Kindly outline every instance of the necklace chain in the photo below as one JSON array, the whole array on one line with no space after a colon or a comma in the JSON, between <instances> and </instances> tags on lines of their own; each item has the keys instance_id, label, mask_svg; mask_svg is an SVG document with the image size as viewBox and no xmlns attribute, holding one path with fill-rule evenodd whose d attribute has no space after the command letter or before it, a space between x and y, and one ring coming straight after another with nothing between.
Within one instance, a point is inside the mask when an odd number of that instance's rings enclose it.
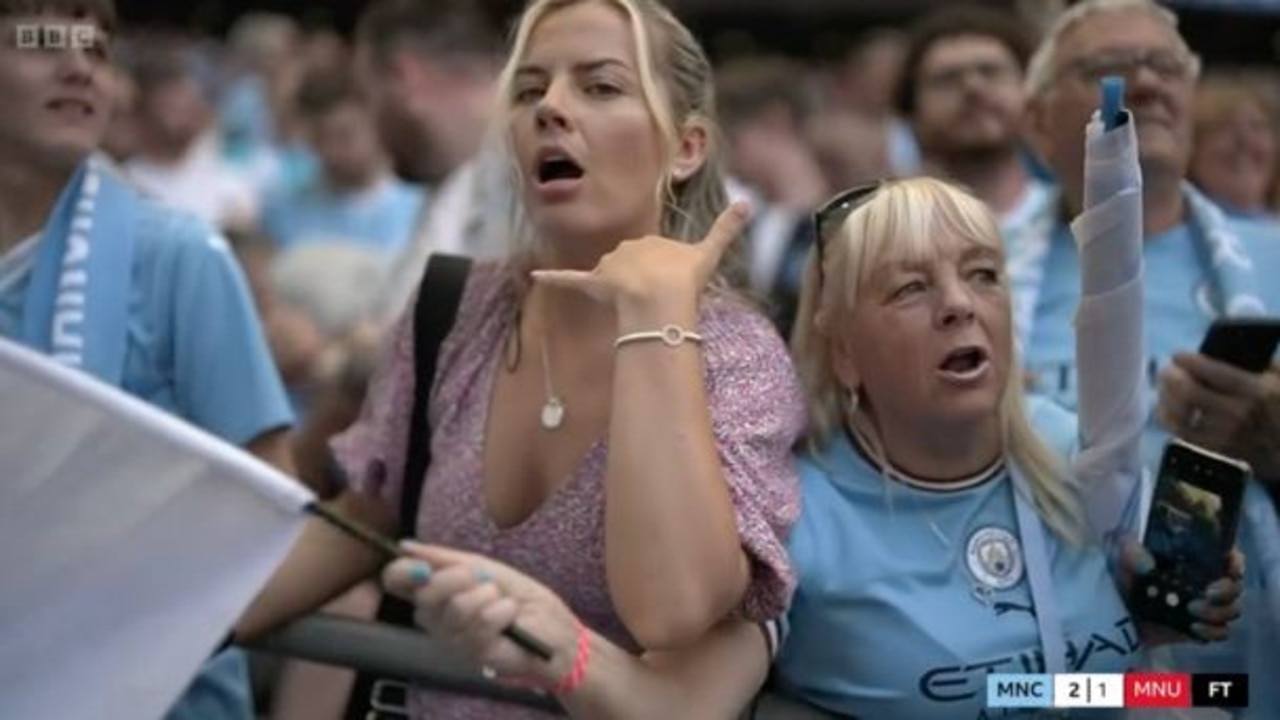
<instances>
[{"instance_id":1,"label":"necklace chain","mask_svg":"<svg viewBox=\"0 0 1280 720\"><path fill-rule=\"evenodd\" d=\"M548 346L545 336L540 341L540 346L544 384L545 401L542 407L540 415L540 424L546 431L553 431L562 426L565 414L565 407L561 399L556 392L553 383L549 357Z\"/></svg>"}]
</instances>

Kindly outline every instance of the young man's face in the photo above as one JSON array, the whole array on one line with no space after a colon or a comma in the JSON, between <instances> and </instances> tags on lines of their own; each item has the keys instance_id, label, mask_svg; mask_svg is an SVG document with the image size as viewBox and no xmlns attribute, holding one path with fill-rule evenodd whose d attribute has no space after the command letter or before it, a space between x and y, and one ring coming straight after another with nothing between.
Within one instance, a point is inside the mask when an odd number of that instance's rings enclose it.
<instances>
[{"instance_id":1,"label":"young man's face","mask_svg":"<svg viewBox=\"0 0 1280 720\"><path fill-rule=\"evenodd\" d=\"M30 166L69 170L79 164L102 140L110 115L107 39L95 21L52 14L0 17L0 97L5 105L0 115L0 157L10 161L19 159Z\"/></svg>"},{"instance_id":2,"label":"young man's face","mask_svg":"<svg viewBox=\"0 0 1280 720\"><path fill-rule=\"evenodd\" d=\"M1012 51L997 38L972 33L939 39L923 55L918 72L913 125L924 152L944 160L967 156L980 156L1014 151L1019 140L1025 105L1021 68Z\"/></svg>"}]
</instances>

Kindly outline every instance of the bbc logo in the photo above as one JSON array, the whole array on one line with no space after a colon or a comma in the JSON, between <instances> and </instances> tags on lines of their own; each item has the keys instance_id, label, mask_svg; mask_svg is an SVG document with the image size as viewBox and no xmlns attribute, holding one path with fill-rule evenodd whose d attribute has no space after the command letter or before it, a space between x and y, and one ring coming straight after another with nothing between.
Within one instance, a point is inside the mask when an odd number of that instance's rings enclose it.
<instances>
[{"instance_id":1,"label":"bbc logo","mask_svg":"<svg viewBox=\"0 0 1280 720\"><path fill-rule=\"evenodd\" d=\"M16 47L20 49L86 49L94 47L98 39L98 32L95 25L88 23L46 23L44 24L17 24L16 29Z\"/></svg>"}]
</instances>

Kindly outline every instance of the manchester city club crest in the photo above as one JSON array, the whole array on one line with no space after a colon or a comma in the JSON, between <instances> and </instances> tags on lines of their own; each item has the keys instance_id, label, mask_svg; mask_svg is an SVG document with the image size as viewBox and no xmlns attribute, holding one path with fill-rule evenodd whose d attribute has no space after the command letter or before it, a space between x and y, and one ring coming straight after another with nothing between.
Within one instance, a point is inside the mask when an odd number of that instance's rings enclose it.
<instances>
[{"instance_id":1,"label":"manchester city club crest","mask_svg":"<svg viewBox=\"0 0 1280 720\"><path fill-rule=\"evenodd\" d=\"M970 535L966 549L966 563L969 573L981 586L994 590L1003 590L1013 587L1022 579L1024 572L1024 562L1019 540L1011 531L995 526L988 526L977 529Z\"/></svg>"}]
</instances>

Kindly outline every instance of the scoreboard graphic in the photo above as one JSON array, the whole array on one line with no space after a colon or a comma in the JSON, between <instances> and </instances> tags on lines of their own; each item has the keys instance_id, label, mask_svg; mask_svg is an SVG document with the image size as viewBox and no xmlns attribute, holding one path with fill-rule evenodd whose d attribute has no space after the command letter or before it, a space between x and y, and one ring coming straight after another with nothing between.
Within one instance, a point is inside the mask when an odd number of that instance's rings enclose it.
<instances>
[{"instance_id":1,"label":"scoreboard graphic","mask_svg":"<svg viewBox=\"0 0 1280 720\"><path fill-rule=\"evenodd\" d=\"M1188 708L1192 707L1243 708L1248 706L1248 676L1243 674L1130 673L1122 674L990 674L987 681L987 706L994 708Z\"/></svg>"}]
</instances>

